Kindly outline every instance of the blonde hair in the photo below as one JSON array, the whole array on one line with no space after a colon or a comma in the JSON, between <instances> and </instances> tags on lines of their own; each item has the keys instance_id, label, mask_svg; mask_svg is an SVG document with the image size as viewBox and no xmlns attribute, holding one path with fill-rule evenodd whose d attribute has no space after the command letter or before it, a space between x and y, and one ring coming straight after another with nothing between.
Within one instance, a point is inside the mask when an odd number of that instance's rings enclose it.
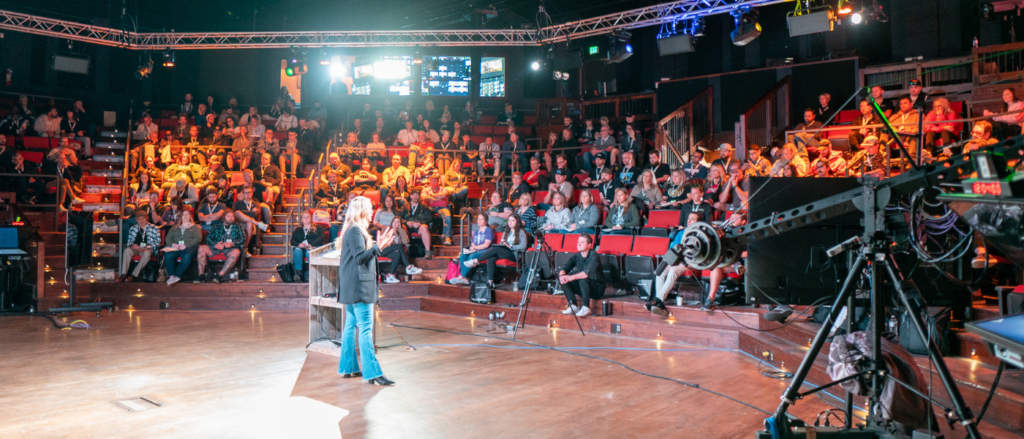
<instances>
[{"instance_id":1,"label":"blonde hair","mask_svg":"<svg viewBox=\"0 0 1024 439\"><path fill-rule=\"evenodd\" d=\"M369 199L363 196L357 196L350 201L346 212L344 224L338 238L336 247L341 251L343 238L348 230L353 227L357 228L363 236L366 242L366 247L372 246L374 242L367 229L372 218L373 212L372 204Z\"/></svg>"}]
</instances>

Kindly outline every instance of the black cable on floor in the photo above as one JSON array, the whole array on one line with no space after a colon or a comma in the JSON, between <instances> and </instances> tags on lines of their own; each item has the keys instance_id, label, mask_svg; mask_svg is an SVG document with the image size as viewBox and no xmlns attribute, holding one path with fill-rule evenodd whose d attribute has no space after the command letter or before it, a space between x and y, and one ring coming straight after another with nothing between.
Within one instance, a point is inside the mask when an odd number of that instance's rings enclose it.
<instances>
[{"instance_id":1,"label":"black cable on floor","mask_svg":"<svg viewBox=\"0 0 1024 439\"><path fill-rule=\"evenodd\" d=\"M994 379L992 386L985 402L976 420L976 424L980 425L988 408L990 403L992 400L998 385L1006 363L1001 361L998 368L997 373ZM965 437L969 437L969 435Z\"/></svg>"},{"instance_id":2,"label":"black cable on floor","mask_svg":"<svg viewBox=\"0 0 1024 439\"><path fill-rule=\"evenodd\" d=\"M771 416L771 413L765 410L748 403L735 398L703 387L695 383L691 383L676 379L652 374L637 370L620 362L592 355L569 351L546 345L519 340L514 340L509 338L444 330L438 329L391 324L391 326L412 329L484 338L493 338L518 343L539 347L572 355L594 359L618 365L634 373L652 378L660 379L673 382L698 389L733 401Z\"/></svg>"}]
</instances>

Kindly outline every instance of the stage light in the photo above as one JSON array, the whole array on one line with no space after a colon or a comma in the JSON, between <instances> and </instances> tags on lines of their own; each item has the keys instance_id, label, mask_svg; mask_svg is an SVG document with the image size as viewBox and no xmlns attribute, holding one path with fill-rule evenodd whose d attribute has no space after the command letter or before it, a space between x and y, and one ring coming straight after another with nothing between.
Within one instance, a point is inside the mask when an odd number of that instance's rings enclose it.
<instances>
[{"instance_id":1,"label":"stage light","mask_svg":"<svg viewBox=\"0 0 1024 439\"><path fill-rule=\"evenodd\" d=\"M532 70L536 71L540 70L541 66L541 63L538 61L533 61L530 66Z\"/></svg>"},{"instance_id":2,"label":"stage light","mask_svg":"<svg viewBox=\"0 0 1024 439\"><path fill-rule=\"evenodd\" d=\"M631 57L633 53L633 48L629 41L630 35L626 33L614 34L610 36L610 43L608 52L606 62L611 63L619 63Z\"/></svg>"},{"instance_id":3,"label":"stage light","mask_svg":"<svg viewBox=\"0 0 1024 439\"><path fill-rule=\"evenodd\" d=\"M148 52L140 57L140 64L134 75L136 79L140 79L147 78L153 70L154 64L151 57Z\"/></svg>"},{"instance_id":4,"label":"stage light","mask_svg":"<svg viewBox=\"0 0 1024 439\"><path fill-rule=\"evenodd\" d=\"M324 65L332 65L330 53L325 49L321 51L319 64Z\"/></svg>"},{"instance_id":5,"label":"stage light","mask_svg":"<svg viewBox=\"0 0 1024 439\"><path fill-rule=\"evenodd\" d=\"M838 4L837 13L842 16L851 14L853 12L853 8L850 0L840 0Z\"/></svg>"},{"instance_id":6,"label":"stage light","mask_svg":"<svg viewBox=\"0 0 1024 439\"><path fill-rule=\"evenodd\" d=\"M175 66L175 54L173 50L169 48L166 48L163 54L163 67L171 67Z\"/></svg>"},{"instance_id":7,"label":"stage light","mask_svg":"<svg viewBox=\"0 0 1024 439\"><path fill-rule=\"evenodd\" d=\"M632 54L633 52L633 48L631 44L627 43L625 45L625 51L628 53Z\"/></svg>"},{"instance_id":8,"label":"stage light","mask_svg":"<svg viewBox=\"0 0 1024 439\"><path fill-rule=\"evenodd\" d=\"M851 19L852 24L859 24L863 22L863 16L858 12L852 14Z\"/></svg>"},{"instance_id":9,"label":"stage light","mask_svg":"<svg viewBox=\"0 0 1024 439\"><path fill-rule=\"evenodd\" d=\"M762 29L758 21L758 14L756 10L738 9L732 12L734 19L736 28L731 32L730 36L734 44L738 46L745 46L758 37L761 33Z\"/></svg>"},{"instance_id":10,"label":"stage light","mask_svg":"<svg viewBox=\"0 0 1024 439\"><path fill-rule=\"evenodd\" d=\"M344 75L345 69L341 62L335 62L330 65L329 72L330 70L331 77L338 78L342 77Z\"/></svg>"},{"instance_id":11,"label":"stage light","mask_svg":"<svg viewBox=\"0 0 1024 439\"><path fill-rule=\"evenodd\" d=\"M374 74L376 78L387 79L401 79L407 77L407 65L402 60L392 60L382 60L374 63Z\"/></svg>"}]
</instances>

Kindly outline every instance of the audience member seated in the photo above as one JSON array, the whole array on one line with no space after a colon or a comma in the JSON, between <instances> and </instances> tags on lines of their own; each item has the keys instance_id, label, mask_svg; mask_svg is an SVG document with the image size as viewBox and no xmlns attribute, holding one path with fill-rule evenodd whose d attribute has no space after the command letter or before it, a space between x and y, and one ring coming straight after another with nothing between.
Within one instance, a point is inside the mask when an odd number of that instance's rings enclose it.
<instances>
[{"instance_id":1,"label":"audience member seated","mask_svg":"<svg viewBox=\"0 0 1024 439\"><path fill-rule=\"evenodd\" d=\"M161 143L158 130L149 133L147 140L140 145L130 150L128 154L128 161L127 165L129 172L133 172L137 170L149 159L155 159L161 151Z\"/></svg>"},{"instance_id":2,"label":"audience member seated","mask_svg":"<svg viewBox=\"0 0 1024 439\"><path fill-rule=\"evenodd\" d=\"M88 130L87 126L78 119L74 109L69 109L66 113L66 118L62 121L60 130L61 136L76 140L82 142L84 156L92 156L91 148L92 144L92 140L87 134Z\"/></svg>"},{"instance_id":3,"label":"audience member seated","mask_svg":"<svg viewBox=\"0 0 1024 439\"><path fill-rule=\"evenodd\" d=\"M840 177L845 175L847 168L847 163L841 152L833 150L831 142L827 139L823 139L819 144L819 155L810 166L815 171L819 165L824 165L828 170L830 176Z\"/></svg>"},{"instance_id":4,"label":"audience member seated","mask_svg":"<svg viewBox=\"0 0 1024 439\"><path fill-rule=\"evenodd\" d=\"M682 166L683 171L687 176L687 180L706 180L709 169L704 165L703 161L704 153L701 149L695 148L690 154L690 161Z\"/></svg>"},{"instance_id":5,"label":"audience member seated","mask_svg":"<svg viewBox=\"0 0 1024 439\"><path fill-rule=\"evenodd\" d=\"M919 110L912 105L909 98L905 96L899 99L899 105L900 111L890 118L890 122L902 141L912 155L916 153L916 147L917 139L919 134L918 127L920 116Z\"/></svg>"},{"instance_id":6,"label":"audience member seated","mask_svg":"<svg viewBox=\"0 0 1024 439\"><path fill-rule=\"evenodd\" d=\"M682 170L677 168L672 170L671 178L665 187L661 201L656 209L679 209L681 205L689 199L688 190L689 192L689 185Z\"/></svg>"},{"instance_id":7,"label":"audience member seated","mask_svg":"<svg viewBox=\"0 0 1024 439\"><path fill-rule=\"evenodd\" d=\"M668 181L671 175L671 171L669 166L661 162L661 153L656 149L652 149L648 154L648 163L645 169L652 171L655 177L655 180L658 185L662 185Z\"/></svg>"},{"instance_id":8,"label":"audience member seated","mask_svg":"<svg viewBox=\"0 0 1024 439\"><path fill-rule=\"evenodd\" d=\"M627 189L632 189L636 184L639 178L641 171L642 170L635 165L635 161L632 153L624 153L622 156L623 165L618 171L620 183Z\"/></svg>"},{"instance_id":9,"label":"audience member seated","mask_svg":"<svg viewBox=\"0 0 1024 439\"><path fill-rule=\"evenodd\" d=\"M430 177L428 187L422 190L421 201L427 205L433 213L437 214L442 219L443 225L442 235L444 240L444 245L451 245L452 225L451 212L448 207L451 190L447 187L440 184L440 178L435 174Z\"/></svg>"},{"instance_id":10,"label":"audience member seated","mask_svg":"<svg viewBox=\"0 0 1024 439\"><path fill-rule=\"evenodd\" d=\"M560 149L558 154L574 157L578 155L580 151L579 144L574 133L574 130L570 128L563 128L561 137L557 145Z\"/></svg>"},{"instance_id":11,"label":"audience member seated","mask_svg":"<svg viewBox=\"0 0 1024 439\"><path fill-rule=\"evenodd\" d=\"M160 246L160 232L159 228L149 223L148 212L144 210L138 210L133 214L137 223L128 230L127 243L122 252L120 272L124 274L117 280L120 282L134 282L140 275L142 270L149 262L152 256ZM129 272L130 265L134 256L139 256L140 258L134 270Z\"/></svg>"},{"instance_id":12,"label":"audience member seated","mask_svg":"<svg viewBox=\"0 0 1024 439\"><path fill-rule=\"evenodd\" d=\"M972 129L972 138L964 147L962 153L967 154L978 149L998 143L998 140L991 137L993 130L993 125L983 120L975 123ZM954 153L951 147L943 151L948 155L952 155Z\"/></svg>"},{"instance_id":13,"label":"audience member seated","mask_svg":"<svg viewBox=\"0 0 1024 439\"><path fill-rule=\"evenodd\" d=\"M881 132L879 126L871 127L866 127L870 125L879 125L883 122L873 113L873 108L867 100L861 100L859 106L860 114L854 119L852 128L848 135L848 139L851 150L858 150L862 148L861 144L867 136L872 136L878 138ZM887 136L882 134L882 141L887 141Z\"/></svg>"},{"instance_id":14,"label":"audience member seated","mask_svg":"<svg viewBox=\"0 0 1024 439\"><path fill-rule=\"evenodd\" d=\"M15 106L15 109L6 117L0 122L0 134L19 136L24 136L27 130L28 130L31 136L31 130L28 129L32 121L19 112Z\"/></svg>"},{"instance_id":15,"label":"audience member seated","mask_svg":"<svg viewBox=\"0 0 1024 439\"><path fill-rule=\"evenodd\" d=\"M530 188L536 189L548 187L550 183L547 171L541 168L540 160L536 157L530 157L530 170L524 173L514 172L513 175L520 174L522 179L528 184Z\"/></svg>"},{"instance_id":16,"label":"audience member seated","mask_svg":"<svg viewBox=\"0 0 1024 439\"><path fill-rule=\"evenodd\" d=\"M368 160L362 160L360 164L360 169L343 181L341 185L360 191L375 190L378 186L382 178L374 169Z\"/></svg>"},{"instance_id":17,"label":"audience member seated","mask_svg":"<svg viewBox=\"0 0 1024 439\"><path fill-rule=\"evenodd\" d=\"M462 166L461 160L456 156L451 162L451 165L442 177L442 184L449 189L450 194L456 198L460 198L465 197L468 193L468 181L466 176L461 172Z\"/></svg>"},{"instance_id":18,"label":"audience member seated","mask_svg":"<svg viewBox=\"0 0 1024 439\"><path fill-rule=\"evenodd\" d=\"M870 90L872 96L877 103L883 114L886 119L891 119L894 109L892 105L883 97L884 89L879 85L873 85Z\"/></svg>"},{"instance_id":19,"label":"audience member seated","mask_svg":"<svg viewBox=\"0 0 1024 439\"><path fill-rule=\"evenodd\" d=\"M516 261L517 255L525 251L528 246L528 235L523 226L523 221L516 215L509 216L508 226L508 230L497 244L493 245L488 249L478 253L470 259L466 260L466 266L470 268L476 267L480 261L486 261L487 265L486 279L493 287L496 262L501 259Z\"/></svg>"},{"instance_id":20,"label":"audience member seated","mask_svg":"<svg viewBox=\"0 0 1024 439\"><path fill-rule=\"evenodd\" d=\"M816 111L816 119L820 122L824 124L832 117L836 110L832 108L830 103L831 99L831 95L828 93L823 93L819 95L819 107Z\"/></svg>"},{"instance_id":21,"label":"audience member seated","mask_svg":"<svg viewBox=\"0 0 1024 439\"><path fill-rule=\"evenodd\" d=\"M433 155L429 155L423 159L422 165L418 167L412 172L413 178L411 184L414 190L419 190L428 186L431 177L437 175L437 171L433 164Z\"/></svg>"},{"instance_id":22,"label":"audience member seated","mask_svg":"<svg viewBox=\"0 0 1024 439\"><path fill-rule=\"evenodd\" d=\"M682 204L680 208L681 214L680 223L685 223L688 214L693 213L699 213L700 217L699 221L710 223L713 219L714 209L710 203L712 200L705 199L703 187L696 183L690 185L688 201Z\"/></svg>"},{"instance_id":23,"label":"audience member seated","mask_svg":"<svg viewBox=\"0 0 1024 439\"><path fill-rule=\"evenodd\" d=\"M352 169L347 165L342 162L340 156L336 153L330 153L328 165L321 170L320 179L321 183L328 183L328 174L332 171L336 172L339 180L343 180L349 176L352 172Z\"/></svg>"},{"instance_id":24,"label":"audience member seated","mask_svg":"<svg viewBox=\"0 0 1024 439\"><path fill-rule=\"evenodd\" d=\"M506 102L504 106L504 111L498 115L497 120L497 124L504 125L521 126L523 118L518 112L514 111L511 102Z\"/></svg>"},{"instance_id":25,"label":"audience member seated","mask_svg":"<svg viewBox=\"0 0 1024 439\"><path fill-rule=\"evenodd\" d=\"M597 137L593 142L592 147L584 152L583 159L584 170L588 172L592 169L594 156L603 152L611 159L611 165L614 166L619 156L618 143L612 135L609 127L604 126Z\"/></svg>"},{"instance_id":26,"label":"audience member seated","mask_svg":"<svg viewBox=\"0 0 1024 439\"><path fill-rule=\"evenodd\" d=\"M492 170L494 176L499 175L501 168L502 146L493 142L493 136L486 136L484 141L477 146L480 153L481 160L480 164L481 170L478 174L481 178L485 176L488 169Z\"/></svg>"},{"instance_id":27,"label":"audience member seated","mask_svg":"<svg viewBox=\"0 0 1024 439\"><path fill-rule=\"evenodd\" d=\"M346 199L349 191L348 187L340 183L337 171L330 171L328 174L328 183L321 183L317 191L314 195L314 201L319 208L334 210Z\"/></svg>"},{"instance_id":28,"label":"audience member seated","mask_svg":"<svg viewBox=\"0 0 1024 439\"><path fill-rule=\"evenodd\" d=\"M633 124L626 124L619 147L620 154L622 153L629 152L633 153L634 157L642 158L643 148L644 150L643 140L638 132L637 133Z\"/></svg>"},{"instance_id":29,"label":"audience member seated","mask_svg":"<svg viewBox=\"0 0 1024 439\"><path fill-rule=\"evenodd\" d=\"M724 169L728 168L729 164L734 163L739 163L739 159L735 158L735 148L730 143L724 143L719 146L719 151L720 157L712 162L711 166L720 165Z\"/></svg>"},{"instance_id":30,"label":"audience member seated","mask_svg":"<svg viewBox=\"0 0 1024 439\"><path fill-rule=\"evenodd\" d=\"M185 204L194 209L197 207L200 200L200 195L199 191L195 185L183 179L177 179L168 191L167 196L169 198L179 198Z\"/></svg>"},{"instance_id":31,"label":"audience member seated","mask_svg":"<svg viewBox=\"0 0 1024 439\"><path fill-rule=\"evenodd\" d=\"M422 194L418 191L414 191L409 194L409 205L405 212L403 219L406 225L420 235L425 249L425 259L433 259L434 255L431 249L432 248L429 228L432 216L431 210L419 202Z\"/></svg>"},{"instance_id":32,"label":"audience member seated","mask_svg":"<svg viewBox=\"0 0 1024 439\"><path fill-rule=\"evenodd\" d=\"M252 170L247 169L242 171L243 179L243 186L250 186L253 190L252 199L256 201L261 213L261 217L269 220L271 217L271 210L270 205L266 202L269 198L269 190L266 185L259 181L256 181ZM243 187L237 187L236 192L241 193Z\"/></svg>"},{"instance_id":33,"label":"audience member seated","mask_svg":"<svg viewBox=\"0 0 1024 439\"><path fill-rule=\"evenodd\" d=\"M396 154L391 158L391 167L384 170L382 177L382 183L380 187L382 197L389 193L396 185L399 177L401 177L407 182L411 179L411 175L409 169L401 165L402 160L400 155ZM404 195L396 195L396 199L401 197Z\"/></svg>"},{"instance_id":34,"label":"audience member seated","mask_svg":"<svg viewBox=\"0 0 1024 439\"><path fill-rule=\"evenodd\" d=\"M202 237L202 231L199 226L193 223L191 212L183 209L178 216L173 226L166 234L165 247L160 250L164 253L164 263L168 276L167 285L172 285L180 281L183 275L192 261L196 257Z\"/></svg>"},{"instance_id":35,"label":"audience member seated","mask_svg":"<svg viewBox=\"0 0 1024 439\"><path fill-rule=\"evenodd\" d=\"M14 191L17 195L18 199L29 204L35 204L45 193L46 180L40 178L30 177L41 173L37 164L25 160L21 153L13 152L9 169L5 169L1 172L6 172L23 175L10 178L10 185L8 189ZM0 155L4 154L12 150L6 147Z\"/></svg>"},{"instance_id":36,"label":"audience member seated","mask_svg":"<svg viewBox=\"0 0 1024 439\"><path fill-rule=\"evenodd\" d=\"M612 203L614 201L616 189L623 188L620 180L614 176L615 169L606 166L601 172L599 182L596 188L601 192L603 203L605 208L608 208Z\"/></svg>"},{"instance_id":37,"label":"audience member seated","mask_svg":"<svg viewBox=\"0 0 1024 439\"><path fill-rule=\"evenodd\" d=\"M374 216L373 221L368 228L372 231L384 230L391 225L394 218L401 218L403 213L401 208L397 204L394 198L390 195L385 195L381 200L380 206Z\"/></svg>"},{"instance_id":38,"label":"audience member seated","mask_svg":"<svg viewBox=\"0 0 1024 439\"><path fill-rule=\"evenodd\" d=\"M641 223L640 213L637 209L635 204L630 201L630 197L625 188L619 188L615 190L615 194L604 223L603 234L632 234L632 228L639 227Z\"/></svg>"},{"instance_id":39,"label":"audience member seated","mask_svg":"<svg viewBox=\"0 0 1024 439\"><path fill-rule=\"evenodd\" d=\"M447 172L450 167L455 156L455 151L458 149L456 143L452 140L450 131L444 130L442 132L440 141L435 143L434 147L435 151L435 163L439 173L443 175Z\"/></svg>"},{"instance_id":40,"label":"audience member seated","mask_svg":"<svg viewBox=\"0 0 1024 439\"><path fill-rule=\"evenodd\" d=\"M370 142L366 144L365 157L371 164L375 170L380 171L383 166L382 163L385 163L386 157L387 147L382 139L381 133L375 132L370 134Z\"/></svg>"},{"instance_id":41,"label":"audience member seated","mask_svg":"<svg viewBox=\"0 0 1024 439\"><path fill-rule=\"evenodd\" d=\"M405 271L407 275L414 275L422 273L421 269L410 263L407 247L410 241L407 231L402 223L402 219L396 216L392 216L389 222L391 229L395 231L395 237L391 245L381 250L381 257L387 258L391 259L390 266L385 279L385 283L394 284L400 282L396 275L400 267L405 267Z\"/></svg>"},{"instance_id":42,"label":"audience member seated","mask_svg":"<svg viewBox=\"0 0 1024 439\"><path fill-rule=\"evenodd\" d=\"M872 175L876 177L883 177L887 161L885 151L880 148L877 137L869 136L864 139L863 145L864 149L860 151L850 160L849 164L850 174L859 177L865 175Z\"/></svg>"},{"instance_id":43,"label":"audience member seated","mask_svg":"<svg viewBox=\"0 0 1024 439\"><path fill-rule=\"evenodd\" d=\"M436 144L441 140L440 136L437 131L431 128L431 119L425 119L422 124L422 129L420 130L424 133L426 141L432 144Z\"/></svg>"},{"instance_id":44,"label":"audience member seated","mask_svg":"<svg viewBox=\"0 0 1024 439\"><path fill-rule=\"evenodd\" d=\"M573 222L571 210L568 205L568 200L563 193L555 191L551 191L548 198L552 204L537 205L542 209L546 210L544 217L545 219L543 229L548 233L565 233Z\"/></svg>"},{"instance_id":45,"label":"audience member seated","mask_svg":"<svg viewBox=\"0 0 1024 439\"><path fill-rule=\"evenodd\" d=\"M530 194L532 185L531 185L526 181L523 174L519 172L514 172L512 175L512 185L508 186L507 193L505 198L508 203L513 205L517 204L521 195L525 193ZM534 161L531 161L531 166L533 165Z\"/></svg>"},{"instance_id":46,"label":"audience member seated","mask_svg":"<svg viewBox=\"0 0 1024 439\"><path fill-rule=\"evenodd\" d=\"M492 191L489 197L489 204L485 210L487 221L487 225L499 232L505 231L508 217L511 216L514 209L510 203L503 201L501 194L496 191ZM476 227L475 223L472 228Z\"/></svg>"},{"instance_id":47,"label":"audience member seated","mask_svg":"<svg viewBox=\"0 0 1024 439\"><path fill-rule=\"evenodd\" d=\"M502 153L500 163L501 171L508 175L517 170L520 171L528 166L528 159L531 155L527 151L527 146L519 138L518 134L512 133L509 138L501 147Z\"/></svg>"},{"instance_id":48,"label":"audience member seated","mask_svg":"<svg viewBox=\"0 0 1024 439\"><path fill-rule=\"evenodd\" d=\"M524 193L520 195L515 206L514 215L517 215L521 220L524 228L528 234L532 235L537 225L537 214L536 210L532 204L532 197L530 193Z\"/></svg>"},{"instance_id":49,"label":"audience member seated","mask_svg":"<svg viewBox=\"0 0 1024 439\"><path fill-rule=\"evenodd\" d=\"M584 127L576 133L578 143L581 145L588 145L593 144L600 131L594 126L593 119L589 119L584 120Z\"/></svg>"},{"instance_id":50,"label":"audience member seated","mask_svg":"<svg viewBox=\"0 0 1024 439\"><path fill-rule=\"evenodd\" d=\"M823 137L825 133L824 131L819 131L823 126L821 121L816 120L817 113L812 109L808 108L803 113L804 118L803 122L797 125L795 129L799 131L806 130L815 130L808 132L799 132L788 136L787 141L796 145L799 151L803 151L802 155L806 155L806 151L815 151L819 142Z\"/></svg>"},{"instance_id":51,"label":"audience member seated","mask_svg":"<svg viewBox=\"0 0 1024 439\"><path fill-rule=\"evenodd\" d=\"M199 276L193 282L198 283L211 281L220 284L242 255L243 246L247 239L241 224L236 219L235 211L225 209L222 221L209 231L204 245L200 246L197 253L198 269ZM209 259L224 254L225 260L220 271L212 274L206 272Z\"/></svg>"},{"instance_id":52,"label":"audience member seated","mask_svg":"<svg viewBox=\"0 0 1024 439\"><path fill-rule=\"evenodd\" d=\"M756 144L751 144L748 148L748 157L742 168L748 176L755 177L766 177L770 175L771 167L771 163L761 155L762 153L762 147Z\"/></svg>"},{"instance_id":53,"label":"audience member seated","mask_svg":"<svg viewBox=\"0 0 1024 439\"><path fill-rule=\"evenodd\" d=\"M255 171L253 177L266 187L266 202L268 206L274 206L277 198L281 191L280 186L282 181L281 170L271 162L271 154L267 153L263 153L261 157L261 164Z\"/></svg>"},{"instance_id":54,"label":"audience member seated","mask_svg":"<svg viewBox=\"0 0 1024 439\"><path fill-rule=\"evenodd\" d=\"M308 211L303 211L300 216L301 225L294 230L290 238L290 243L293 248L293 262L295 270L294 282L308 282L309 265L306 261L309 256L310 251L325 244L325 238L328 232L312 222L312 214Z\"/></svg>"},{"instance_id":55,"label":"audience member seated","mask_svg":"<svg viewBox=\"0 0 1024 439\"><path fill-rule=\"evenodd\" d=\"M1016 96L1016 91L1012 88L1007 88L1002 91L1002 108L1001 113L1015 112L1019 111L1021 112L997 116L989 110L984 110L983 115L992 119L993 131L999 138L1006 138L1022 134L1022 126L1024 126L1024 110L1024 101L1019 100Z\"/></svg>"},{"instance_id":56,"label":"audience member seated","mask_svg":"<svg viewBox=\"0 0 1024 439\"><path fill-rule=\"evenodd\" d=\"M945 121L957 119L957 116L950 108L948 100L944 98L938 98L932 102L932 110L925 117L925 122L924 126L925 134L925 146L931 151L935 151L935 141L937 138L942 140L942 145L949 145L956 137L956 129L954 123L942 123Z\"/></svg>"},{"instance_id":57,"label":"audience member seated","mask_svg":"<svg viewBox=\"0 0 1024 439\"><path fill-rule=\"evenodd\" d=\"M576 207L572 209L571 218L572 222L565 231L572 233L582 233L595 234L599 224L600 224L601 212L600 208L594 204L593 195L590 191L581 191L579 198L580 202Z\"/></svg>"},{"instance_id":58,"label":"audience member seated","mask_svg":"<svg viewBox=\"0 0 1024 439\"><path fill-rule=\"evenodd\" d=\"M809 165L803 158L798 155L796 147L791 143L786 143L781 150L781 157L773 165L771 169L771 177L782 177L784 168L791 163L797 172L797 176L803 176L807 175ZM871 138L877 143L877 138L873 136L868 136Z\"/></svg>"},{"instance_id":59,"label":"audience member seated","mask_svg":"<svg viewBox=\"0 0 1024 439\"><path fill-rule=\"evenodd\" d=\"M568 200L573 199L574 188L572 184L567 181L570 175L568 171L564 169L557 169L555 172L555 181L547 186L547 194L542 202L537 206L543 210L548 210L553 203L552 199L555 194L561 194L564 198L568 207Z\"/></svg>"},{"instance_id":60,"label":"audience member seated","mask_svg":"<svg viewBox=\"0 0 1024 439\"><path fill-rule=\"evenodd\" d=\"M713 164L710 169L709 177L704 183L704 188L705 192L704 196L710 200L718 200L721 190L724 185L726 177L726 173L725 170L721 164ZM713 203L716 201L711 201L709 202Z\"/></svg>"},{"instance_id":61,"label":"audience member seated","mask_svg":"<svg viewBox=\"0 0 1024 439\"><path fill-rule=\"evenodd\" d=\"M167 167L163 174L163 181L162 188L167 189L175 185L177 180L183 180L190 183L199 181L202 177L202 167L192 163L189 154L183 152L177 156L177 162Z\"/></svg>"},{"instance_id":62,"label":"audience member seated","mask_svg":"<svg viewBox=\"0 0 1024 439\"><path fill-rule=\"evenodd\" d=\"M284 147L279 158L280 169L285 170L287 178L297 178L301 177L299 170L301 169L302 159L299 152L309 150L309 146L304 144L300 141L298 131L294 128L288 131L285 141Z\"/></svg>"},{"instance_id":63,"label":"audience member seated","mask_svg":"<svg viewBox=\"0 0 1024 439\"><path fill-rule=\"evenodd\" d=\"M145 113L132 136L134 140L145 140L149 138L150 134L156 132L159 136L159 127L154 123L151 115Z\"/></svg>"},{"instance_id":64,"label":"audience member seated","mask_svg":"<svg viewBox=\"0 0 1024 439\"><path fill-rule=\"evenodd\" d=\"M568 308L562 313L567 315L575 313L577 317L584 317L590 314L589 304L591 299L599 300L603 297L605 286L603 282L603 276L600 262L597 254L593 250L594 238L588 234L581 234L577 243L577 251L558 272L558 282L562 287L569 304ZM582 303L577 303L577 295L582 299Z\"/></svg>"},{"instance_id":65,"label":"audience member seated","mask_svg":"<svg viewBox=\"0 0 1024 439\"><path fill-rule=\"evenodd\" d=\"M294 128L298 128L298 122L297 117L292 114L292 110L289 106L281 109L281 116L277 118L275 125L276 131L286 131L290 130Z\"/></svg>"},{"instance_id":66,"label":"audience member seated","mask_svg":"<svg viewBox=\"0 0 1024 439\"><path fill-rule=\"evenodd\" d=\"M650 169L646 169L641 173L639 182L632 189L630 196L641 212L645 212L656 207L662 198L662 192L655 179L654 172Z\"/></svg>"},{"instance_id":67,"label":"audience member seated","mask_svg":"<svg viewBox=\"0 0 1024 439\"><path fill-rule=\"evenodd\" d=\"M408 160L410 169L414 170L425 163L428 157L431 160L431 168L433 165L434 143L429 140L423 131L417 131L417 141L410 145Z\"/></svg>"},{"instance_id":68,"label":"audience member seated","mask_svg":"<svg viewBox=\"0 0 1024 439\"><path fill-rule=\"evenodd\" d=\"M246 246L256 231L253 229L257 227L264 231L268 230L268 226L263 220L260 204L253 199L253 186L246 185L242 189L240 199L234 203L233 208L236 222L243 224L245 228L247 239ZM271 220L267 217L267 221Z\"/></svg>"},{"instance_id":69,"label":"audience member seated","mask_svg":"<svg viewBox=\"0 0 1024 439\"><path fill-rule=\"evenodd\" d=\"M209 232L214 228L220 226L227 211L227 206L219 200L219 192L215 186L209 186L205 191L205 197L197 210L197 216L202 230Z\"/></svg>"},{"instance_id":70,"label":"audience member seated","mask_svg":"<svg viewBox=\"0 0 1024 439\"><path fill-rule=\"evenodd\" d=\"M747 208L746 203L748 199L750 188L750 182L739 163L731 163L729 168L728 179L720 191L718 202L715 206L717 210L725 212L738 212ZM731 218L727 213L725 219Z\"/></svg>"},{"instance_id":71,"label":"audience member seated","mask_svg":"<svg viewBox=\"0 0 1024 439\"><path fill-rule=\"evenodd\" d=\"M451 279L448 282L454 285L467 285L471 282L466 278L473 267L467 265L467 261L472 260L476 261L479 255L491 247L494 240L494 230L487 226L488 216L483 213L480 213L474 216L476 226L471 233L471 245L467 248L463 249L458 259L460 270L460 275Z\"/></svg>"}]
</instances>

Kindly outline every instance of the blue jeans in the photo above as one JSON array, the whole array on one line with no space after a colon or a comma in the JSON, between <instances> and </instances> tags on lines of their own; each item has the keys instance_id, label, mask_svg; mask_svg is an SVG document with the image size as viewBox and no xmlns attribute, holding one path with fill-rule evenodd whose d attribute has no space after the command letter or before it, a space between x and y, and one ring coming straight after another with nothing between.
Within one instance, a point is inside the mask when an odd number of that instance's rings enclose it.
<instances>
[{"instance_id":1,"label":"blue jeans","mask_svg":"<svg viewBox=\"0 0 1024 439\"><path fill-rule=\"evenodd\" d=\"M197 254L198 246L192 246L194 247L189 247L184 250L165 252L164 255L164 265L169 277L172 276L181 277ZM179 257L182 258L180 262L176 261Z\"/></svg>"},{"instance_id":2,"label":"blue jeans","mask_svg":"<svg viewBox=\"0 0 1024 439\"><path fill-rule=\"evenodd\" d=\"M451 238L452 223L451 214L447 207L430 207L431 211L437 214L442 218L443 224L443 228L442 235L446 238Z\"/></svg>"},{"instance_id":3,"label":"blue jeans","mask_svg":"<svg viewBox=\"0 0 1024 439\"><path fill-rule=\"evenodd\" d=\"M370 380L382 376L383 372L375 355L372 336L373 330L373 304L357 303L344 305L345 315L338 372L340 374L348 374L362 371L362 380ZM361 369L356 357L355 345L356 329L357 324L359 329L358 339L361 362Z\"/></svg>"},{"instance_id":4,"label":"blue jeans","mask_svg":"<svg viewBox=\"0 0 1024 439\"><path fill-rule=\"evenodd\" d=\"M297 248L293 248L293 262L296 274L301 274L303 270L304 260L309 254L309 250L295 247Z\"/></svg>"},{"instance_id":5,"label":"blue jeans","mask_svg":"<svg viewBox=\"0 0 1024 439\"><path fill-rule=\"evenodd\" d=\"M464 278L468 275L471 269L465 265L466 261L473 259L477 259L478 256L483 253L483 251L480 251L467 254L461 254L458 259L459 263L460 271L460 276Z\"/></svg>"}]
</instances>

